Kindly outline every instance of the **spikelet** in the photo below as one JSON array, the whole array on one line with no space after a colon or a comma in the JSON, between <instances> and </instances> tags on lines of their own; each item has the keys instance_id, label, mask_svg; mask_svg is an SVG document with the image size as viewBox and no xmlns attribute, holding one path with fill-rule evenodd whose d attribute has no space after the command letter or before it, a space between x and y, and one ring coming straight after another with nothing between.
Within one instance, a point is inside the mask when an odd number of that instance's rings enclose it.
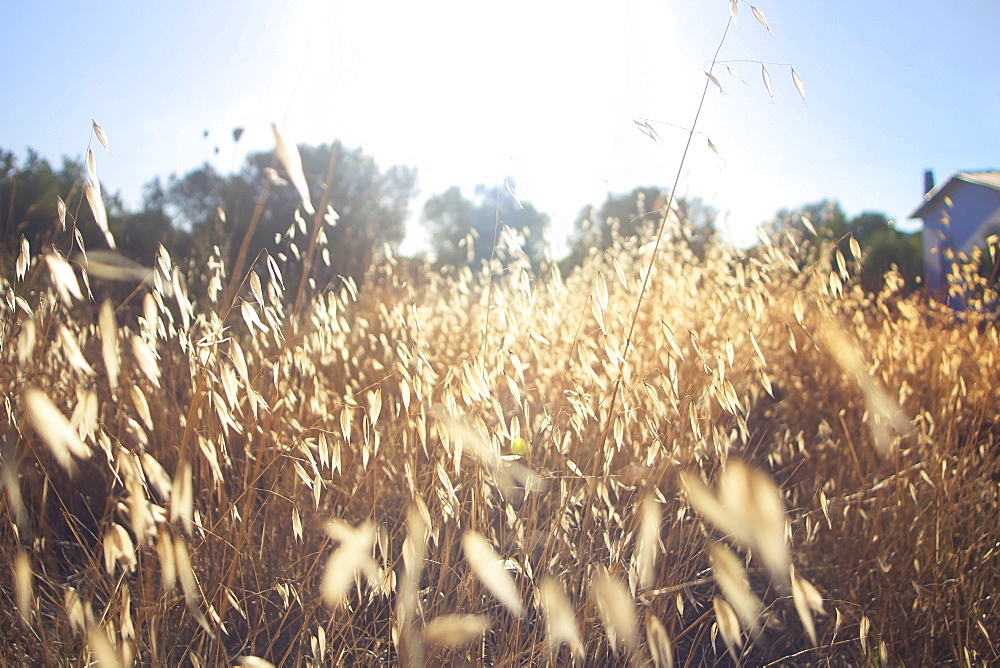
<instances>
[{"instance_id":1,"label":"spikelet","mask_svg":"<svg viewBox=\"0 0 1000 668\"><path fill-rule=\"evenodd\" d=\"M795 573L794 566L790 566L790 574L794 605L802 623L814 647L818 643L813 618L813 613L820 614L825 614L822 597L816 589L809 581Z\"/></svg>"},{"instance_id":2,"label":"spikelet","mask_svg":"<svg viewBox=\"0 0 1000 668\"><path fill-rule=\"evenodd\" d=\"M73 268L59 253L47 253L45 259L54 285L63 302L67 306L71 306L73 299L82 300L83 296Z\"/></svg>"},{"instance_id":3,"label":"spikelet","mask_svg":"<svg viewBox=\"0 0 1000 668\"><path fill-rule=\"evenodd\" d=\"M295 144L286 143L277 125L272 123L272 129L275 140L275 153L278 159L284 167L292 183L300 195L303 209L310 215L316 214L312 204L308 187L304 174L300 154Z\"/></svg>"},{"instance_id":4,"label":"spikelet","mask_svg":"<svg viewBox=\"0 0 1000 668\"><path fill-rule=\"evenodd\" d=\"M57 217L61 227L61 231L65 231L66 227L66 223L67 207L64 201L61 197L57 196Z\"/></svg>"},{"instance_id":5,"label":"spikelet","mask_svg":"<svg viewBox=\"0 0 1000 668\"><path fill-rule=\"evenodd\" d=\"M77 402L69 421L83 441L92 440L98 427L99 399L93 391L77 386L76 390Z\"/></svg>"},{"instance_id":6,"label":"spikelet","mask_svg":"<svg viewBox=\"0 0 1000 668\"><path fill-rule=\"evenodd\" d=\"M721 530L728 533L735 533L731 526L732 522L722 505L696 474L681 472L680 476L681 486L685 491L692 506L702 517Z\"/></svg>"},{"instance_id":7,"label":"spikelet","mask_svg":"<svg viewBox=\"0 0 1000 668\"><path fill-rule=\"evenodd\" d=\"M89 604L84 604L76 591L73 587L68 587L64 593L64 607L71 630L75 633L81 632L87 628L88 621L92 618L91 608Z\"/></svg>"},{"instance_id":8,"label":"spikelet","mask_svg":"<svg viewBox=\"0 0 1000 668\"><path fill-rule=\"evenodd\" d=\"M771 33L768 23L765 16L762 11L757 8L758 7L751 6L751 10L754 16L763 27L770 33Z\"/></svg>"},{"instance_id":9,"label":"spikelet","mask_svg":"<svg viewBox=\"0 0 1000 668\"><path fill-rule=\"evenodd\" d=\"M192 471L190 462L184 462L180 467L173 480L170 514L171 524L179 519L188 535L193 535L193 498Z\"/></svg>"},{"instance_id":10,"label":"spikelet","mask_svg":"<svg viewBox=\"0 0 1000 668\"><path fill-rule=\"evenodd\" d=\"M101 188L97 175L96 160L92 150L88 150L86 161L85 180L85 194L96 222L110 248L115 249L116 243L109 229L106 209L102 199Z\"/></svg>"},{"instance_id":11,"label":"spikelet","mask_svg":"<svg viewBox=\"0 0 1000 668\"><path fill-rule=\"evenodd\" d=\"M805 100L804 86L800 77L792 67L791 69L791 76L794 85L804 102ZM852 250L854 249L854 245L857 243L852 236ZM860 258L860 252L855 254L855 258Z\"/></svg>"},{"instance_id":12,"label":"spikelet","mask_svg":"<svg viewBox=\"0 0 1000 668\"><path fill-rule=\"evenodd\" d=\"M121 664L120 658L110 641L107 633L102 626L93 621L88 624L87 632L88 644L90 650L96 659L96 663L103 668L120 668Z\"/></svg>"},{"instance_id":13,"label":"spikelet","mask_svg":"<svg viewBox=\"0 0 1000 668\"><path fill-rule=\"evenodd\" d=\"M280 187L288 185L288 181L281 177L279 173L274 169L270 167L267 167L263 169L265 176L272 186Z\"/></svg>"},{"instance_id":14,"label":"spikelet","mask_svg":"<svg viewBox=\"0 0 1000 668\"><path fill-rule=\"evenodd\" d=\"M98 325L102 346L102 354L109 385L112 390L116 390L118 386L118 376L120 368L120 356L117 324L114 312L114 308L110 300L105 300L102 304L99 312Z\"/></svg>"},{"instance_id":15,"label":"spikelet","mask_svg":"<svg viewBox=\"0 0 1000 668\"><path fill-rule=\"evenodd\" d=\"M255 271L251 271L249 275L249 281L252 293L258 305L262 310L265 308L265 304L261 282L259 276Z\"/></svg>"},{"instance_id":16,"label":"spikelet","mask_svg":"<svg viewBox=\"0 0 1000 668\"><path fill-rule=\"evenodd\" d=\"M326 604L333 609L344 607L347 601L347 596L358 575L363 573L373 582L379 582L380 576L372 555L375 539L375 526L370 520L356 527L340 520L332 520L327 523L326 532L332 538L339 541L340 545L328 559L320 587L320 592Z\"/></svg>"},{"instance_id":17,"label":"spikelet","mask_svg":"<svg viewBox=\"0 0 1000 668\"><path fill-rule=\"evenodd\" d=\"M617 651L618 644L622 645L634 654L638 647L639 639L638 620L632 598L624 584L612 577L604 567L600 567L591 582L591 589L601 621L605 628L612 650Z\"/></svg>"},{"instance_id":18,"label":"spikelet","mask_svg":"<svg viewBox=\"0 0 1000 668\"><path fill-rule=\"evenodd\" d=\"M645 620L647 643L655 668L673 668L673 650L665 628L659 618L654 615L651 611L647 610Z\"/></svg>"},{"instance_id":19,"label":"spikelet","mask_svg":"<svg viewBox=\"0 0 1000 668\"><path fill-rule=\"evenodd\" d=\"M256 656L247 655L239 657L239 664L240 668L274 668L274 664Z\"/></svg>"},{"instance_id":20,"label":"spikelet","mask_svg":"<svg viewBox=\"0 0 1000 668\"><path fill-rule=\"evenodd\" d=\"M92 125L94 133L98 140L108 153L108 154L112 156L107 136L103 128L92 119Z\"/></svg>"},{"instance_id":21,"label":"spikelet","mask_svg":"<svg viewBox=\"0 0 1000 668\"><path fill-rule=\"evenodd\" d=\"M18 466L16 462L6 462L0 471L0 477L5 491L8 504L12 508L17 528L20 532L27 530L27 512L21 492L20 482L18 474Z\"/></svg>"},{"instance_id":22,"label":"spikelet","mask_svg":"<svg viewBox=\"0 0 1000 668\"><path fill-rule=\"evenodd\" d=\"M743 626L756 633L760 630L759 619L761 610L761 601L751 590L742 563L734 553L722 544L715 544L709 547L713 574L727 601L731 604Z\"/></svg>"},{"instance_id":23,"label":"spikelet","mask_svg":"<svg viewBox=\"0 0 1000 668\"><path fill-rule=\"evenodd\" d=\"M150 510L150 505L146 497L145 491L137 471L127 477L125 484L128 494L125 502L129 512L129 522L138 544L140 546L153 534L155 521Z\"/></svg>"},{"instance_id":24,"label":"spikelet","mask_svg":"<svg viewBox=\"0 0 1000 668\"><path fill-rule=\"evenodd\" d=\"M761 67L762 79L766 89L769 95L773 101L773 92L771 76L765 66L762 63Z\"/></svg>"},{"instance_id":25,"label":"spikelet","mask_svg":"<svg viewBox=\"0 0 1000 668\"><path fill-rule=\"evenodd\" d=\"M189 299L185 282L183 276L179 267L173 266L171 273L171 283L175 299L178 305L178 309L181 315L182 323L182 331L186 332L190 328L193 311L193 307ZM181 338L182 345L185 339Z\"/></svg>"},{"instance_id":26,"label":"spikelet","mask_svg":"<svg viewBox=\"0 0 1000 668\"><path fill-rule=\"evenodd\" d=\"M241 313L243 318L247 325L248 329L252 332L257 329L264 333L269 332L268 328L262 321L251 303L247 301L243 301L241 305Z\"/></svg>"},{"instance_id":27,"label":"spikelet","mask_svg":"<svg viewBox=\"0 0 1000 668\"><path fill-rule=\"evenodd\" d=\"M871 620L864 614L859 621L859 639L863 653L867 655L870 652L868 635L871 628Z\"/></svg>"},{"instance_id":28,"label":"spikelet","mask_svg":"<svg viewBox=\"0 0 1000 668\"><path fill-rule=\"evenodd\" d=\"M738 662L737 649L743 649L743 640L738 617L732 606L721 597L715 597L713 603L717 625L729 652L734 662Z\"/></svg>"},{"instance_id":29,"label":"spikelet","mask_svg":"<svg viewBox=\"0 0 1000 668\"><path fill-rule=\"evenodd\" d=\"M46 395L41 390L29 389L25 392L24 399L28 421L43 440L58 463L71 473L75 470L74 458L83 460L91 457L92 451L81 439L78 432Z\"/></svg>"},{"instance_id":30,"label":"spikelet","mask_svg":"<svg viewBox=\"0 0 1000 668\"><path fill-rule=\"evenodd\" d=\"M789 556L785 535L785 516L783 500L779 491L769 476L760 470L751 468L736 460L731 460L720 477L718 500L695 474L681 473L681 482L694 509L724 534L731 535L745 546L753 549L778 583L787 584Z\"/></svg>"},{"instance_id":31,"label":"spikelet","mask_svg":"<svg viewBox=\"0 0 1000 668\"><path fill-rule=\"evenodd\" d=\"M130 390L130 397L138 415L146 427L151 431L154 429L152 418L148 402L144 393L138 385L133 385Z\"/></svg>"},{"instance_id":32,"label":"spikelet","mask_svg":"<svg viewBox=\"0 0 1000 668\"><path fill-rule=\"evenodd\" d=\"M142 282L151 278L152 270L135 262L115 251L109 250L91 250L86 257L87 273L91 276L107 280L137 282Z\"/></svg>"},{"instance_id":33,"label":"spikelet","mask_svg":"<svg viewBox=\"0 0 1000 668\"><path fill-rule=\"evenodd\" d=\"M831 323L822 330L826 341L838 365L857 385L861 391L869 414L869 425L877 451L885 456L892 447L894 433L906 433L910 428L909 420L899 405L888 393L869 373L858 351L859 347L851 343L836 325Z\"/></svg>"},{"instance_id":34,"label":"spikelet","mask_svg":"<svg viewBox=\"0 0 1000 668\"><path fill-rule=\"evenodd\" d=\"M503 604L517 617L521 617L524 611L519 592L510 573L504 569L499 558L485 538L476 532L470 531L463 536L462 544L466 560L482 584Z\"/></svg>"},{"instance_id":35,"label":"spikelet","mask_svg":"<svg viewBox=\"0 0 1000 668\"><path fill-rule=\"evenodd\" d=\"M161 527L158 533L156 545L156 550L160 565L160 580L163 594L170 593L176 584L176 560L172 537L165 527Z\"/></svg>"},{"instance_id":36,"label":"spikelet","mask_svg":"<svg viewBox=\"0 0 1000 668\"><path fill-rule=\"evenodd\" d=\"M485 617L478 615L449 614L439 616L427 623L423 631L423 640L429 644L451 648L458 648L466 646L478 640L489 628L488 621Z\"/></svg>"},{"instance_id":37,"label":"spikelet","mask_svg":"<svg viewBox=\"0 0 1000 668\"><path fill-rule=\"evenodd\" d=\"M730 461L720 478L720 500L729 513L735 518L733 525L735 535L754 550L755 556L759 556L775 580L783 583L787 582L789 557L785 536L785 513L784 504L780 493L770 476L758 469L751 468L738 461Z\"/></svg>"},{"instance_id":38,"label":"spikelet","mask_svg":"<svg viewBox=\"0 0 1000 668\"><path fill-rule=\"evenodd\" d=\"M426 553L429 527L421 510L422 502L417 496L417 505L412 506L407 512L407 535L402 545L403 575L399 591L397 614L404 650L410 659L410 663L416 665L422 664L423 651L414 628L417 615L419 586Z\"/></svg>"},{"instance_id":39,"label":"spikelet","mask_svg":"<svg viewBox=\"0 0 1000 668\"><path fill-rule=\"evenodd\" d=\"M27 365L33 358L36 342L36 326L33 318L27 318L21 322L21 330L18 336L18 360L21 365Z\"/></svg>"},{"instance_id":40,"label":"spikelet","mask_svg":"<svg viewBox=\"0 0 1000 668\"><path fill-rule=\"evenodd\" d=\"M14 581L16 596L17 609L23 621L30 626L32 622L33 602L33 576L30 559L24 549L18 549L14 565Z\"/></svg>"},{"instance_id":41,"label":"spikelet","mask_svg":"<svg viewBox=\"0 0 1000 668\"><path fill-rule=\"evenodd\" d=\"M30 263L30 245L26 237L22 235L20 243L20 251L15 263L15 277L17 281L23 281Z\"/></svg>"},{"instance_id":42,"label":"spikelet","mask_svg":"<svg viewBox=\"0 0 1000 668\"><path fill-rule=\"evenodd\" d=\"M566 643L574 657L583 657L585 651L580 635L578 623L573 611L573 607L561 583L553 577L546 577L540 583L538 592L541 606L545 614L547 631L546 638L550 648L554 653L561 643Z\"/></svg>"},{"instance_id":43,"label":"spikelet","mask_svg":"<svg viewBox=\"0 0 1000 668\"><path fill-rule=\"evenodd\" d=\"M266 262L269 273L271 277L272 283L276 283L283 291L284 287L283 278L279 266L272 256L269 253L266 257Z\"/></svg>"},{"instance_id":44,"label":"spikelet","mask_svg":"<svg viewBox=\"0 0 1000 668\"><path fill-rule=\"evenodd\" d=\"M180 581L186 604L189 610L203 628L211 635L211 631L203 614L198 606L200 601L200 593L187 546L183 539L177 537L173 542L176 573Z\"/></svg>"},{"instance_id":45,"label":"spikelet","mask_svg":"<svg viewBox=\"0 0 1000 668\"><path fill-rule=\"evenodd\" d=\"M660 533L661 515L659 504L651 497L646 497L640 507L640 523L637 541L635 559L640 588L648 588L654 585L656 577L656 563L660 547Z\"/></svg>"},{"instance_id":46,"label":"spikelet","mask_svg":"<svg viewBox=\"0 0 1000 668\"><path fill-rule=\"evenodd\" d=\"M71 367L82 376L92 376L96 373L84 357L75 339L72 334L64 324L60 324L58 328L58 334L62 345L63 351Z\"/></svg>"},{"instance_id":47,"label":"spikelet","mask_svg":"<svg viewBox=\"0 0 1000 668\"><path fill-rule=\"evenodd\" d=\"M133 356L136 361L139 368L147 378L155 387L159 388L160 384L159 379L160 375L160 371L156 356L151 347L138 335L133 335L130 340Z\"/></svg>"},{"instance_id":48,"label":"spikelet","mask_svg":"<svg viewBox=\"0 0 1000 668\"><path fill-rule=\"evenodd\" d=\"M114 523L105 533L103 539L103 552L105 569L109 575L114 575L117 565L123 565L127 571L133 570L135 563L135 547L128 532L120 524Z\"/></svg>"}]
</instances>

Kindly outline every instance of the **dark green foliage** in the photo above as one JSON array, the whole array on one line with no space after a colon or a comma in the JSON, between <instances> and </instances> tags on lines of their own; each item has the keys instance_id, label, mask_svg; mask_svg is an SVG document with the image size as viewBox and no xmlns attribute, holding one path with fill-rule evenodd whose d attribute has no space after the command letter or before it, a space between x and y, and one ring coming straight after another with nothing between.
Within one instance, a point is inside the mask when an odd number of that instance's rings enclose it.
<instances>
[{"instance_id":1,"label":"dark green foliage","mask_svg":"<svg viewBox=\"0 0 1000 668\"><path fill-rule=\"evenodd\" d=\"M316 267L314 273L318 282L330 281L336 274L360 279L368 267L376 250L384 244L396 245L403 239L405 217L415 189L416 172L413 168L397 165L382 171L371 157L359 149L346 149L338 142L315 147L299 146L304 171L315 206L319 204L332 151L337 151L329 202L339 217L333 225L324 227L331 267ZM171 177L164 195L165 206L192 235L195 255L202 257L217 245L231 267L248 230L258 199L266 186L265 170L273 167L282 173L269 151L250 155L240 172L228 176L220 175L208 164L181 177ZM295 216L301 198L290 184L270 187L259 221L248 246L248 262L265 250L274 255L292 248L287 279L295 279L299 259L308 249L312 220L297 226Z\"/></svg>"},{"instance_id":2,"label":"dark green foliage","mask_svg":"<svg viewBox=\"0 0 1000 668\"><path fill-rule=\"evenodd\" d=\"M662 211L667 202L666 190L656 187L636 187L630 193L619 195L609 195L599 209L589 206L582 209L575 222L570 245L570 253L565 262L567 269L581 264L591 252L605 250L612 247L616 240L655 234L662 220ZM707 241L715 237L718 212L699 198L676 198L673 204L674 210L686 231L685 237L699 257Z\"/></svg>"},{"instance_id":3,"label":"dark green foliage","mask_svg":"<svg viewBox=\"0 0 1000 668\"><path fill-rule=\"evenodd\" d=\"M907 292L917 288L922 271L922 249L920 233L909 234L898 231L883 213L877 212L864 212L848 220L838 201L823 200L794 210L782 209L764 227L772 237L789 234L800 240L796 260L801 266L816 259L820 248L828 248L832 254L839 249L846 259L851 257L850 238L856 239L862 251L861 285L867 292L874 293L883 287L885 274L894 268L904 280ZM808 220L816 232L815 240L803 219Z\"/></svg>"},{"instance_id":4,"label":"dark green foliage","mask_svg":"<svg viewBox=\"0 0 1000 668\"><path fill-rule=\"evenodd\" d=\"M911 290L917 288L917 280L922 274L922 246L920 233L910 234L902 233L887 224L869 233L862 244L864 257L860 284L869 292L874 292L881 288L885 274L894 267L906 282L907 289Z\"/></svg>"},{"instance_id":5,"label":"dark green foliage","mask_svg":"<svg viewBox=\"0 0 1000 668\"><path fill-rule=\"evenodd\" d=\"M142 210L127 212L116 194L103 193L111 230L120 251L125 257L150 267L160 243L182 264L202 262L218 246L228 266L232 266L266 184L265 169L273 164L272 152L251 155L239 173L222 175L209 164L163 182L158 176L145 186ZM415 189L416 169L396 165L384 171L360 149L345 149L339 144L300 148L303 165L314 203L319 204L332 151L337 151L329 202L340 218L324 228L328 256L318 255L313 275L321 285L339 275L360 279L383 244L397 245L403 238L407 209ZM65 158L59 170L31 149L22 163L10 151L0 150L0 255L9 269L19 254L22 234L34 251L52 244L65 255L75 253L74 234L78 229L86 250L107 248L84 196L82 161ZM311 220L296 224L295 210L301 202L291 186L271 187L247 253L250 262L264 250L288 256L286 279L297 280L301 258L308 246ZM57 202L60 197L67 204L66 231L58 222Z\"/></svg>"},{"instance_id":6,"label":"dark green foliage","mask_svg":"<svg viewBox=\"0 0 1000 668\"><path fill-rule=\"evenodd\" d=\"M773 238L788 232L797 234L801 237L807 238L812 235L808 230L806 220L821 237L834 239L838 239L847 234L848 228L846 216L838 201L823 200L810 204L804 205L795 209L781 209L773 216L771 220L763 224L763 229Z\"/></svg>"},{"instance_id":7,"label":"dark green foliage","mask_svg":"<svg viewBox=\"0 0 1000 668\"><path fill-rule=\"evenodd\" d=\"M83 187L84 168L82 161L63 157L62 168L54 169L49 162L29 148L26 160L20 163L12 152L0 149L0 240L4 256L17 256L22 234L32 248L39 248L54 242L62 253L73 251L72 234L66 236L58 222L57 201L61 197L67 205L66 227L70 232L78 228L87 248L104 248L105 244L84 196ZM112 231L116 233L123 227L124 209L118 196L104 192L103 197Z\"/></svg>"},{"instance_id":8,"label":"dark green foliage","mask_svg":"<svg viewBox=\"0 0 1000 668\"><path fill-rule=\"evenodd\" d=\"M516 189L504 186L489 188L480 184L475 190L474 200L465 199L457 185L428 199L423 209L423 221L430 231L432 248L439 262L444 265L455 266L466 264L477 265L494 257L503 225L525 234L524 251L536 268L544 258L544 233L549 224L548 216L540 212L529 202L515 198ZM470 247L467 238L471 233L472 243Z\"/></svg>"},{"instance_id":9,"label":"dark green foliage","mask_svg":"<svg viewBox=\"0 0 1000 668\"><path fill-rule=\"evenodd\" d=\"M64 158L60 170L53 169L49 162L29 148L26 161L19 164L12 152L0 150L0 239L4 256L15 257L19 254L21 236L25 238L32 249L44 249L51 245L65 255L80 250L74 240L74 232L79 231L86 250L105 249L106 243L96 224L84 194L84 167L82 161ZM175 230L165 210L162 190L158 180L148 187L146 206L139 212L127 212L117 194L101 194L107 209L109 225L121 254L149 267L153 261L157 246L162 243L173 251L187 252L187 234ZM57 204L61 197L67 206L65 231L60 223Z\"/></svg>"}]
</instances>

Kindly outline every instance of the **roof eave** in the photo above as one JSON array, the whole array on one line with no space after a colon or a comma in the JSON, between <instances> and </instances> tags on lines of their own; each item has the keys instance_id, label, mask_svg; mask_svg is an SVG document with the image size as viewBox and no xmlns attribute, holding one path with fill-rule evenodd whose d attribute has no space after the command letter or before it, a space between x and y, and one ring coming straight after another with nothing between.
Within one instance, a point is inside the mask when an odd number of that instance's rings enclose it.
<instances>
[{"instance_id":1,"label":"roof eave","mask_svg":"<svg viewBox=\"0 0 1000 668\"><path fill-rule=\"evenodd\" d=\"M929 208L931 204L960 173L956 172L950 175L931 190L924 195L923 202L908 218L917 218L924 219L926 216L925 210Z\"/></svg>"}]
</instances>

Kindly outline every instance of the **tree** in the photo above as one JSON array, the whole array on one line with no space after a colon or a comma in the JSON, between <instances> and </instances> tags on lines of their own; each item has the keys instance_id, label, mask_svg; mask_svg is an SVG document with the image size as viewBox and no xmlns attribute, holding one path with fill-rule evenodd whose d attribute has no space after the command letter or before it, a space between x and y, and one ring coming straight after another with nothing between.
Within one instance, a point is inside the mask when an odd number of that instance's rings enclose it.
<instances>
[{"instance_id":1,"label":"tree","mask_svg":"<svg viewBox=\"0 0 1000 668\"><path fill-rule=\"evenodd\" d=\"M662 220L662 212L667 203L665 190L658 187L635 187L630 193L616 195L610 194L598 210L589 205L581 210L575 222L570 244L571 248L565 263L568 268L579 265L593 251L602 251L612 247L617 239L625 239L635 237L648 237L656 233ZM673 208L686 233L685 237L700 258L706 243L715 236L718 212L699 198L681 198L674 199Z\"/></svg>"},{"instance_id":2,"label":"tree","mask_svg":"<svg viewBox=\"0 0 1000 668\"><path fill-rule=\"evenodd\" d=\"M475 228L476 204L465 198L458 186L451 186L448 190L429 198L424 204L422 220L430 233L432 247L437 260L442 264L456 266L472 261L477 254L475 248L470 249L464 246L466 235Z\"/></svg>"},{"instance_id":3,"label":"tree","mask_svg":"<svg viewBox=\"0 0 1000 668\"><path fill-rule=\"evenodd\" d=\"M0 149L0 245L4 253L17 255L22 234L33 249L37 249L55 243L60 251L68 253L74 249L73 232L78 230L86 248L101 248L105 245L104 237L98 228L83 193L83 181L84 169L82 161L63 157L61 169L55 170L49 162L30 148L22 165L12 152ZM126 225L124 208L119 197L105 191L103 198L107 211L109 226L117 239ZM66 206L66 232L61 228L57 203L61 198Z\"/></svg>"},{"instance_id":4,"label":"tree","mask_svg":"<svg viewBox=\"0 0 1000 668\"><path fill-rule=\"evenodd\" d=\"M782 235L788 233L797 234L799 238L811 236L811 232L807 229L808 224L822 237L830 239L838 239L847 233L847 218L838 201L825 199L793 209L784 208L780 210L768 221L761 226L775 240Z\"/></svg>"},{"instance_id":5,"label":"tree","mask_svg":"<svg viewBox=\"0 0 1000 668\"><path fill-rule=\"evenodd\" d=\"M339 143L298 147L314 205L318 205L332 153L335 163L328 201L338 215L324 228L330 268L314 267L317 282L327 282L337 275L360 279L368 268L377 249L384 244L397 245L403 239L405 218L415 189L416 172L414 168L397 165L383 171L362 149L346 149ZM218 245L231 268L247 231L259 197L273 167L281 172L270 151L250 155L242 169L236 175L220 175L208 164L181 177L171 177L162 198L162 207L191 232L195 253L201 257L213 247ZM271 187L248 248L248 259L252 259L265 249L274 254L290 251L286 282L296 278L300 258L309 244L308 233L311 225L296 225L296 211L302 201L294 188L286 184Z\"/></svg>"},{"instance_id":6,"label":"tree","mask_svg":"<svg viewBox=\"0 0 1000 668\"><path fill-rule=\"evenodd\" d=\"M776 240L787 233L797 240L796 261L801 265L817 260L818 248L827 247L832 256L838 250L846 257L851 257L850 240L855 238L862 251L863 258L860 279L862 287L869 292L875 292L882 288L885 274L893 268L898 270L908 289L915 289L922 270L922 248L919 234L907 234L897 231L883 213L866 211L848 220L837 201L823 200L794 210L782 209L764 226ZM808 220L815 231L820 244L806 242L813 236L802 219Z\"/></svg>"},{"instance_id":7,"label":"tree","mask_svg":"<svg viewBox=\"0 0 1000 668\"><path fill-rule=\"evenodd\" d=\"M503 225L525 234L523 250L534 266L538 267L545 257L544 234L549 224L549 217L539 211L529 202L517 199L512 181L508 180L506 186L489 188L484 185L475 186L475 200L466 199L458 187L453 186L444 192L429 198L425 204L422 218L430 233L433 250L439 262L444 265L459 266L467 263L475 265L494 257L497 246L501 244L500 233ZM471 247L468 241L471 234Z\"/></svg>"},{"instance_id":8,"label":"tree","mask_svg":"<svg viewBox=\"0 0 1000 668\"><path fill-rule=\"evenodd\" d=\"M54 236L58 216L56 207L58 196L66 197L67 193L61 189L60 179L48 163L29 148L27 160L24 165L19 165L16 157L12 152L0 150L0 219L2 227L0 238L4 252L17 254L22 234L35 249Z\"/></svg>"},{"instance_id":9,"label":"tree","mask_svg":"<svg viewBox=\"0 0 1000 668\"><path fill-rule=\"evenodd\" d=\"M763 223L760 227L772 241L783 245L786 253L801 267L817 261L821 247L829 248L843 241L845 257L850 253L849 242L847 236L848 228L846 216L838 201L825 199L820 201L798 207L794 209L782 208L769 220Z\"/></svg>"},{"instance_id":10,"label":"tree","mask_svg":"<svg viewBox=\"0 0 1000 668\"><path fill-rule=\"evenodd\" d=\"M158 246L162 244L174 257L189 257L191 250L191 235L189 230L174 225L173 220L167 210L166 194L160 179L157 178L144 186L143 207L140 211L124 213L120 231L116 237L120 249L124 255L146 266L152 266Z\"/></svg>"},{"instance_id":11,"label":"tree","mask_svg":"<svg viewBox=\"0 0 1000 668\"><path fill-rule=\"evenodd\" d=\"M899 232L886 221L885 225L866 234L863 241L858 239L863 251L863 261L861 279L862 285L868 292L875 292L882 288L885 274L894 267L904 280L907 290L912 291L918 287L918 280L923 271L923 255L921 233L908 234Z\"/></svg>"},{"instance_id":12,"label":"tree","mask_svg":"<svg viewBox=\"0 0 1000 668\"><path fill-rule=\"evenodd\" d=\"M214 247L218 247L230 267L238 249L244 231L253 211L255 198L263 186L262 178L253 179L249 174L221 175L208 163L181 176L171 175L164 187L158 177L144 187L144 210L162 211L189 237L190 259L198 263L210 256Z\"/></svg>"}]
</instances>

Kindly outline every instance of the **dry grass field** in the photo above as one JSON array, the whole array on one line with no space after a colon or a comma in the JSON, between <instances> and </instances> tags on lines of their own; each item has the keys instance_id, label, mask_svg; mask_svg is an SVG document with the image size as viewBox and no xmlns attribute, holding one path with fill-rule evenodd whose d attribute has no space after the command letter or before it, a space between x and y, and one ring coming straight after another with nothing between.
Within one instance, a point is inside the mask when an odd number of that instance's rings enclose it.
<instances>
[{"instance_id":1,"label":"dry grass field","mask_svg":"<svg viewBox=\"0 0 1000 668\"><path fill-rule=\"evenodd\" d=\"M751 252L711 244L699 260L681 229L668 226L662 245L626 238L564 277L554 268L534 275L509 231L491 268L440 271L384 256L360 285L341 280L312 290L295 313L296 286L282 284L282 262L262 256L232 279L218 261L187 268L162 251L151 276L127 302L104 300L101 281L53 250L29 249L0 286L0 376L5 410L2 445L0 660L6 665L384 666L488 665L986 665L1000 662L1000 443L997 328L971 308L961 315L928 307L919 293L903 297L892 275L880 295L866 295L856 284L857 259L808 250L821 244L811 236L767 239ZM198 283L210 292L196 298L183 286ZM646 270L650 286L636 308Z\"/></svg>"}]
</instances>

